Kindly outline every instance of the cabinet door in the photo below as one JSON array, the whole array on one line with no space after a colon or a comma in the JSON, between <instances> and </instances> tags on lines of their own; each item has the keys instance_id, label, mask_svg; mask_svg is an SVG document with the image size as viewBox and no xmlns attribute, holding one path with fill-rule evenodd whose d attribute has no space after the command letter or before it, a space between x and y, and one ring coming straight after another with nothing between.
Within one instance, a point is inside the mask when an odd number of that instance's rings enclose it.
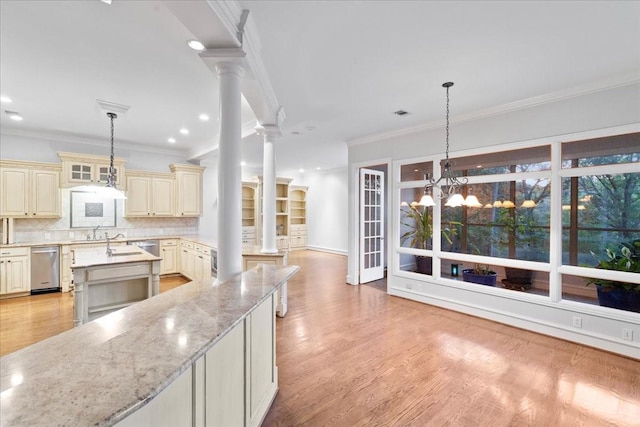
<instances>
[{"instance_id":1,"label":"cabinet door","mask_svg":"<svg viewBox=\"0 0 640 427\"><path fill-rule=\"evenodd\" d=\"M95 182L104 184L108 182L109 172L110 166L107 164L103 165L103 164L94 165L95 175L93 178ZM114 173L116 186L119 187L121 174L120 171L120 167L114 165Z\"/></svg>"},{"instance_id":2,"label":"cabinet door","mask_svg":"<svg viewBox=\"0 0 640 427\"><path fill-rule=\"evenodd\" d=\"M0 187L2 190L0 212L0 216L5 217L24 217L28 215L29 211L29 170L17 168L2 168L0 174Z\"/></svg>"},{"instance_id":3,"label":"cabinet door","mask_svg":"<svg viewBox=\"0 0 640 427\"><path fill-rule=\"evenodd\" d=\"M25 292L30 291L30 279L29 260L28 256L20 256L16 257L8 257L3 259L6 275L6 293Z\"/></svg>"},{"instance_id":4,"label":"cabinet door","mask_svg":"<svg viewBox=\"0 0 640 427\"><path fill-rule=\"evenodd\" d=\"M171 179L158 178L154 178L152 184L152 215L161 216L173 216L175 203L174 199L175 187L175 181Z\"/></svg>"},{"instance_id":5,"label":"cabinet door","mask_svg":"<svg viewBox=\"0 0 640 427\"><path fill-rule=\"evenodd\" d=\"M179 172L177 175L177 199L178 199L176 215L179 216L201 216L201 174L194 172Z\"/></svg>"},{"instance_id":6,"label":"cabinet door","mask_svg":"<svg viewBox=\"0 0 640 427\"><path fill-rule=\"evenodd\" d=\"M51 170L33 170L31 174L31 187L32 195L31 212L33 216L42 217L61 217L60 206L60 192L59 188L60 178L60 172Z\"/></svg>"},{"instance_id":7,"label":"cabinet door","mask_svg":"<svg viewBox=\"0 0 640 427\"><path fill-rule=\"evenodd\" d=\"M194 253L190 249L182 248L181 251L181 274L192 280L195 279L195 258Z\"/></svg>"},{"instance_id":8,"label":"cabinet door","mask_svg":"<svg viewBox=\"0 0 640 427\"><path fill-rule=\"evenodd\" d=\"M149 216L151 213L150 209L151 201L151 179L146 177L127 177L127 198L125 202L125 216Z\"/></svg>"},{"instance_id":9,"label":"cabinet door","mask_svg":"<svg viewBox=\"0 0 640 427\"><path fill-rule=\"evenodd\" d=\"M170 246L168 247L163 247L161 250L162 261L161 262L161 270L160 274L169 274L174 273L178 271L177 266L177 248L174 246Z\"/></svg>"},{"instance_id":10,"label":"cabinet door","mask_svg":"<svg viewBox=\"0 0 640 427\"><path fill-rule=\"evenodd\" d=\"M94 165L87 163L81 163L75 162L71 164L70 163L68 171L69 176L67 178L69 182L76 183L92 183L94 180Z\"/></svg>"}]
</instances>

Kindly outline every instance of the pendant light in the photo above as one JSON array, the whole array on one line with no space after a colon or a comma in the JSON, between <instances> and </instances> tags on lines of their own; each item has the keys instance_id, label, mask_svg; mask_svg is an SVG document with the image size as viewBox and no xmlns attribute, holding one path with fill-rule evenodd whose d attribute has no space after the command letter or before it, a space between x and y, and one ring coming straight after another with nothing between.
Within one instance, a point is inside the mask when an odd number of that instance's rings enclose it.
<instances>
[{"instance_id":1,"label":"pendant light","mask_svg":"<svg viewBox=\"0 0 640 427\"><path fill-rule=\"evenodd\" d=\"M126 195L121 191L116 188L116 182L114 162L114 121L117 117L117 114L112 112L108 112L106 113L110 120L110 162L106 186L86 185L75 187L72 190L92 192L105 199L111 199L122 200L127 199Z\"/></svg>"},{"instance_id":2,"label":"pendant light","mask_svg":"<svg viewBox=\"0 0 640 427\"><path fill-rule=\"evenodd\" d=\"M437 179L430 179L428 186L440 188L440 199L448 198L444 206L455 207L465 205L465 199L460 193L460 187L467 184L468 178L458 178L452 168L453 164L449 159L449 88L455 84L452 82L442 83L442 87L446 88L446 155L443 167L442 176Z\"/></svg>"}]
</instances>

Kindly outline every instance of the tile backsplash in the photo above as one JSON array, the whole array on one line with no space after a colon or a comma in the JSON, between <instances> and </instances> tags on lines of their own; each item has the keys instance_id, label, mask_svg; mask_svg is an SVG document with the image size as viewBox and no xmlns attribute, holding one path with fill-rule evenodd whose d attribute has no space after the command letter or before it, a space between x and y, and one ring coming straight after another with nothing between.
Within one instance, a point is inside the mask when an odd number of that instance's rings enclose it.
<instances>
[{"instance_id":1,"label":"tile backsplash","mask_svg":"<svg viewBox=\"0 0 640 427\"><path fill-rule=\"evenodd\" d=\"M93 236L93 227L77 227L71 228L71 212L70 193L69 189L62 189L62 217L51 219L46 218L34 219L25 219L17 218L14 222L15 243L29 243L33 242L87 240L87 236ZM199 218L163 218L159 217L141 218L124 218L124 201L120 200L116 202L116 227L99 227L96 233L97 238L103 238L106 231L111 236L121 233L128 237L143 237L167 235L185 235L198 233Z\"/></svg>"}]
</instances>

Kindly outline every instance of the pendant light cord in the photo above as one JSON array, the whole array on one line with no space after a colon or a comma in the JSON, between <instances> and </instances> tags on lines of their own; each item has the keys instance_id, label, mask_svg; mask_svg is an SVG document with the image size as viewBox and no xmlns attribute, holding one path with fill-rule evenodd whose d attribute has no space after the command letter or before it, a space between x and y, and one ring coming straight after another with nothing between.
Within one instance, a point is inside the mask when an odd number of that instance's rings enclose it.
<instances>
[{"instance_id":1,"label":"pendant light cord","mask_svg":"<svg viewBox=\"0 0 640 427\"><path fill-rule=\"evenodd\" d=\"M114 160L114 119L117 118L117 114L109 112L106 114L110 117L111 143L110 160L109 175L107 181L107 186L115 188L115 180L114 173L115 175Z\"/></svg>"}]
</instances>

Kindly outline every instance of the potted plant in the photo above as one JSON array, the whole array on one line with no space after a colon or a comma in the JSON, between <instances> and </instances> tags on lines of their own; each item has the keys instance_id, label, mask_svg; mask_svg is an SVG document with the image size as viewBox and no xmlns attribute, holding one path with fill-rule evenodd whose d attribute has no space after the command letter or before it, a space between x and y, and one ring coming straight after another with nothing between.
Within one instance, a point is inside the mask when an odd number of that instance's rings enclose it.
<instances>
[{"instance_id":1,"label":"potted plant","mask_svg":"<svg viewBox=\"0 0 640 427\"><path fill-rule=\"evenodd\" d=\"M496 286L497 273L491 270L487 264L481 264L477 263L473 269L464 269L462 272L464 281L478 284L492 286Z\"/></svg>"},{"instance_id":2,"label":"potted plant","mask_svg":"<svg viewBox=\"0 0 640 427\"><path fill-rule=\"evenodd\" d=\"M410 247L420 249L427 249L433 236L433 228L432 217L427 206L422 206L415 202L410 205L406 205L409 209L401 209L404 215L404 220L401 224L408 229L401 236L401 244L409 242ZM416 256L416 271L423 274L432 274L432 258L427 256ZM452 225L463 225L460 223L452 222L447 226L443 226L441 232L444 239L450 244L452 243L452 236L455 236L456 230Z\"/></svg>"},{"instance_id":3,"label":"potted plant","mask_svg":"<svg viewBox=\"0 0 640 427\"><path fill-rule=\"evenodd\" d=\"M587 278L587 285L592 284L596 285L599 303L599 305L628 311L640 312L640 284L601 279ZM628 272L640 273L640 238L629 242L624 242L620 244L621 247L619 252L610 249L606 249L607 258L600 260L595 268Z\"/></svg>"}]
</instances>

